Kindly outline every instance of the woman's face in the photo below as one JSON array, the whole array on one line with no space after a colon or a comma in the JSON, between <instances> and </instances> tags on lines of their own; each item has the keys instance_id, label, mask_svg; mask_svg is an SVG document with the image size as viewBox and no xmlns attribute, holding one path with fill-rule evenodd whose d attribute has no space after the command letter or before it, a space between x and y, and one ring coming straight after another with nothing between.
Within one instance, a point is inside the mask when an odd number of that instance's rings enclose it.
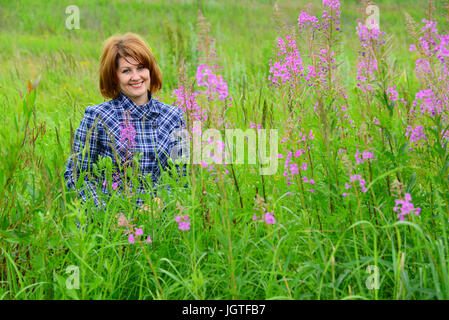
<instances>
[{"instance_id":1,"label":"woman's face","mask_svg":"<svg viewBox=\"0 0 449 320\"><path fill-rule=\"evenodd\" d=\"M138 61L131 57L126 57L126 60L120 56L118 63L117 76L119 84L120 90L127 96L135 103L139 106L144 104L148 102L148 96L147 91L150 86L150 78L149 69L138 63Z\"/></svg>"}]
</instances>

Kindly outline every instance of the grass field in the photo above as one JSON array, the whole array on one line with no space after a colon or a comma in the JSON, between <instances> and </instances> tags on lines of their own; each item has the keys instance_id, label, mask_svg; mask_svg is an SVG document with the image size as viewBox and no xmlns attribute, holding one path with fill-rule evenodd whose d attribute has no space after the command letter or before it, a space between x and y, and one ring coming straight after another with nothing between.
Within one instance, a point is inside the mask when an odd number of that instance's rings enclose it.
<instances>
[{"instance_id":1,"label":"grass field","mask_svg":"<svg viewBox=\"0 0 449 320\"><path fill-rule=\"evenodd\" d=\"M323 1L277 1L285 26L281 29L274 12L274 1L115 1L0 1L0 249L0 299L449 299L448 231L449 219L449 184L448 121L449 101L448 42L443 35L438 40L442 47L427 56L407 27L406 12L416 21L418 33L426 17L436 21L439 35L448 34L449 12L443 1L435 1L433 7L426 1L378 1L379 24L389 41L377 46L370 42L364 57L375 55L377 68L372 75L374 89L365 92L358 86L362 46L356 31L357 19L366 20L365 5L358 1L341 0L341 35L331 27L312 39L298 32L298 17L304 9L321 19ZM98 88L98 68L103 42L113 34L131 32L141 35L150 46L163 72L163 89L155 95L170 105L177 101L172 92L180 86L178 68L185 62L185 81L194 80L199 61L206 54L197 49L199 38L198 11L210 22L209 37L215 39L215 48L232 102L227 111L220 99L197 98L199 103L210 115L203 128L225 129L217 123L225 121L245 131L254 124L278 131L278 169L274 175L260 175L261 164L228 164L206 169L201 165L188 165L188 174L179 181L164 173L163 182L170 185L170 194L164 186L157 192L166 205L154 215L137 211L129 199L112 192L104 212L96 211L91 201L83 203L73 190L67 190L63 176L73 137L87 107L105 101ZM291 28L303 62L323 72L308 83L303 75L277 87L270 84L270 59L277 60L277 38L286 35ZM145 233L131 245L125 229L117 225L116 215L121 212ZM66 28L67 6L79 7L80 29ZM180 230L174 217L187 214L191 222L190 230ZM429 66L426 72L415 71L416 60L427 60ZM106 158L98 165L109 177L113 171ZM266 212L273 212L275 223L265 223ZM403 220L398 218L400 203L405 213ZM84 212L96 213L90 222ZM419 112L436 107L438 112ZM408 50L415 43L420 50ZM331 49L336 61L330 62ZM415 101L417 112L410 112ZM323 57L320 48L328 48ZM151 235L151 244L144 240Z\"/></svg>"}]
</instances>

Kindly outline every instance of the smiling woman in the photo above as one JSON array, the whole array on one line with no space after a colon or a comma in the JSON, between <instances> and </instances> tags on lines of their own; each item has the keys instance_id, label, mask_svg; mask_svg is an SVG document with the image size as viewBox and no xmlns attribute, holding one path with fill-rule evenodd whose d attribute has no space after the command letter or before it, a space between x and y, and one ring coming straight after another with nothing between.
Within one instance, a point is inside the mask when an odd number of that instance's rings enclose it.
<instances>
[{"instance_id":1,"label":"smiling woman","mask_svg":"<svg viewBox=\"0 0 449 320\"><path fill-rule=\"evenodd\" d=\"M132 57L127 58L119 58L118 64L117 77L119 81L119 86L122 92L132 100L139 106L143 105L148 102L147 88L149 88L150 84L150 80L149 69L145 67Z\"/></svg>"},{"instance_id":2,"label":"smiling woman","mask_svg":"<svg viewBox=\"0 0 449 320\"><path fill-rule=\"evenodd\" d=\"M145 176L150 175L153 186L157 184L161 171L165 169L173 150L179 150L178 141L172 138L175 131L184 128L184 120L181 109L162 103L151 96L163 86L161 72L151 51L142 39L134 34L128 33L122 36L113 36L106 41L100 61L100 90L103 96L112 100L97 105L87 107L83 118L75 134L72 153L69 158L64 176L69 188L74 189L82 171L90 172L84 176L85 187L77 191L85 201L91 195L96 206L100 205L96 191L98 186L102 185L102 193L108 193L108 186L119 192L127 189L127 180L123 170L116 170L112 177L92 175L92 166L102 157L111 159L114 167L122 169L133 165L133 159L137 152L141 154L138 168L133 168L139 171L139 181L137 202L140 206L146 201L138 196L146 193L143 181L146 181Z\"/></svg>"}]
</instances>

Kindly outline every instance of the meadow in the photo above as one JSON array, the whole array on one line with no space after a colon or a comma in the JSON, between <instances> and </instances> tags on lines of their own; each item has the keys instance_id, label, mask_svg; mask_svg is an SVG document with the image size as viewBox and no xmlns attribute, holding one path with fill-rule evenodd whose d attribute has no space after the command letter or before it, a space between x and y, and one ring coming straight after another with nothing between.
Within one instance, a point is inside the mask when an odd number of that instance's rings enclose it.
<instances>
[{"instance_id":1,"label":"meadow","mask_svg":"<svg viewBox=\"0 0 449 320\"><path fill-rule=\"evenodd\" d=\"M449 299L448 231L449 220L449 97L449 10L445 1L365 1L345 0L175 1L0 1L0 249L0 299L395 299ZM63 175L75 132L87 107L105 101L98 88L98 67L103 43L111 34L137 33L149 44L163 72L163 89L155 95L162 101L183 108L189 131L198 120L204 129L251 129L259 141L263 129L277 129L277 172L261 175L262 162L239 164L187 163L187 174L178 178L175 168L164 173L157 191L164 204L161 208L145 195L150 210L140 210L132 204L137 195L126 184L120 194L113 184L111 159L101 159L90 174L102 173L110 194L102 196L107 208L97 209L92 200L84 202L66 186ZM71 5L79 7L79 29L68 29L66 8ZM367 27L369 5L378 8L378 27ZM135 183L136 176L132 168L124 168Z\"/></svg>"}]
</instances>

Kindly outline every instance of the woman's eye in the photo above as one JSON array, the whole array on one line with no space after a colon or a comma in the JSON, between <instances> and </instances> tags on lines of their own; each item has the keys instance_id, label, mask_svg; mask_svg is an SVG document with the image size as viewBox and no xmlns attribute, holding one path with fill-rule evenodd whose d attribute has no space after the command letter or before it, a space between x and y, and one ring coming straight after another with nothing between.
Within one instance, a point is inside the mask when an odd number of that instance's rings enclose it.
<instances>
[{"instance_id":1,"label":"woman's eye","mask_svg":"<svg viewBox=\"0 0 449 320\"><path fill-rule=\"evenodd\" d=\"M142 70L146 67L142 66L139 66L138 65L137 70ZM128 73L129 71L129 69L126 69L121 72L123 73Z\"/></svg>"}]
</instances>

